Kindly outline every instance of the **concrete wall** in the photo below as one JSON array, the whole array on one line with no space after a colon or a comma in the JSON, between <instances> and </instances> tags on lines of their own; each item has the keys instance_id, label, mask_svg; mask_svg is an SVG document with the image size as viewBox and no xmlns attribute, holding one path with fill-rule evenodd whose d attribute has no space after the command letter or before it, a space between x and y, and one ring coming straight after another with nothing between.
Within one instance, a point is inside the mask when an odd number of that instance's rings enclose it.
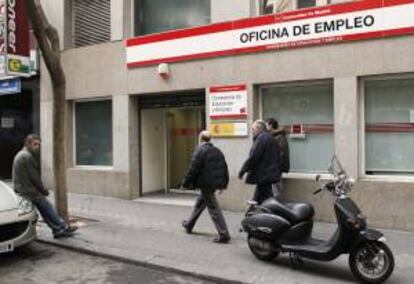
<instances>
[{"instance_id":1,"label":"concrete wall","mask_svg":"<svg viewBox=\"0 0 414 284\"><path fill-rule=\"evenodd\" d=\"M40 2L42 6L48 20L50 24L56 28L59 34L60 38L60 45L63 49L64 44L65 24L65 20L67 19L65 16L65 11L66 11L65 7L67 0L40 0Z\"/></svg>"},{"instance_id":2,"label":"concrete wall","mask_svg":"<svg viewBox=\"0 0 414 284\"><path fill-rule=\"evenodd\" d=\"M114 114L114 140L120 145L114 145L114 167L112 171L68 169L68 186L70 191L101 194L129 198L136 195L139 147L138 143L137 104L134 98L127 95L150 94L195 89L203 89L213 85L239 84L243 83L248 85L249 97L249 109L256 112L249 112L248 120L249 124L258 116L257 86L261 84L282 82L309 81L321 79L334 79L335 149L349 172L356 176L359 172L359 91L360 78L368 76L388 74L398 74L414 72L414 36L399 37L287 50L283 50L170 64L171 76L168 80L161 79L156 72L157 66L152 66L128 70L125 61L125 48L123 42L113 42L83 48L66 50L61 54L67 78L67 100L74 100L96 98L106 96L113 97L114 109L124 113ZM414 230L413 210L409 203L414 200L414 182L393 182L381 180L361 179L352 194L369 216L370 223L383 227ZM230 139L215 139L214 141L226 154L230 170L231 181L229 189L219 198L224 208L236 210L244 209L244 202L253 196L253 187L245 185L237 179L237 172L247 155L251 142L251 137ZM317 208L318 219L332 220L332 202L326 194L323 198L312 197L311 193L315 186L310 176L292 176L287 179L286 190L288 195L294 199L311 201ZM43 146L51 150L50 85L46 72L42 72L42 97L41 101ZM233 11L230 1L212 0L212 21L227 20L250 15L252 6L246 1ZM49 153L43 153L42 159L46 180L50 181L48 173L52 167Z\"/></svg>"},{"instance_id":3,"label":"concrete wall","mask_svg":"<svg viewBox=\"0 0 414 284\"><path fill-rule=\"evenodd\" d=\"M211 22L213 23L226 21L237 20L235 19L245 18L249 17L253 15L252 13L251 0L238 0L237 2L233 1L214 0L210 0L211 2Z\"/></svg>"},{"instance_id":4,"label":"concrete wall","mask_svg":"<svg viewBox=\"0 0 414 284\"><path fill-rule=\"evenodd\" d=\"M124 37L124 8L125 0L111 0L111 41L115 41L122 40Z\"/></svg>"}]
</instances>

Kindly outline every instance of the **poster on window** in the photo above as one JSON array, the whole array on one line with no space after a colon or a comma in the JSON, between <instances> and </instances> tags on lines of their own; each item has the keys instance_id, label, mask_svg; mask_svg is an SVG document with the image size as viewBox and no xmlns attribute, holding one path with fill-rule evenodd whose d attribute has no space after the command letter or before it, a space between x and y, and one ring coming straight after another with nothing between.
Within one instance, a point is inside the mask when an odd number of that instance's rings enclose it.
<instances>
[{"instance_id":1,"label":"poster on window","mask_svg":"<svg viewBox=\"0 0 414 284\"><path fill-rule=\"evenodd\" d=\"M235 85L229 86L210 87L210 102L209 106L210 114L210 119L247 119L247 90L246 85Z\"/></svg>"}]
</instances>

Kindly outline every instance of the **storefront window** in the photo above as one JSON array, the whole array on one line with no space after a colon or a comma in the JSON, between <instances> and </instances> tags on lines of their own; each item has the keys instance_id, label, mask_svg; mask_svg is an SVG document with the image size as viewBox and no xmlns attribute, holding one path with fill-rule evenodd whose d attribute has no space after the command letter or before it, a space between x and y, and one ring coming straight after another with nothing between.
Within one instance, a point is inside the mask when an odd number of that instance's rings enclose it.
<instances>
[{"instance_id":1,"label":"storefront window","mask_svg":"<svg viewBox=\"0 0 414 284\"><path fill-rule=\"evenodd\" d=\"M317 5L316 0L297 0L297 7L298 9L311 7L315 7Z\"/></svg>"},{"instance_id":2,"label":"storefront window","mask_svg":"<svg viewBox=\"0 0 414 284\"><path fill-rule=\"evenodd\" d=\"M162 32L170 30L179 29L203 25L209 24L211 22L210 11L210 0L135 0L135 36Z\"/></svg>"},{"instance_id":3,"label":"storefront window","mask_svg":"<svg viewBox=\"0 0 414 284\"><path fill-rule=\"evenodd\" d=\"M312 84L263 87L261 92L262 96L262 111L263 119L274 117L289 133L293 127L294 129L302 128L304 133L289 134L288 138L290 150L291 172L311 173L320 172L327 172L330 160L334 151L333 133L334 129L333 124L333 87L332 83L316 83Z\"/></svg>"},{"instance_id":4,"label":"storefront window","mask_svg":"<svg viewBox=\"0 0 414 284\"><path fill-rule=\"evenodd\" d=\"M76 165L105 166L110 166L113 164L112 151L112 102L108 100L103 101L85 102L79 102L75 104L75 131Z\"/></svg>"},{"instance_id":5,"label":"storefront window","mask_svg":"<svg viewBox=\"0 0 414 284\"><path fill-rule=\"evenodd\" d=\"M365 85L365 113L366 133L365 142L366 174L403 174L414 175L414 78L409 79L382 80L368 81Z\"/></svg>"},{"instance_id":6,"label":"storefront window","mask_svg":"<svg viewBox=\"0 0 414 284\"><path fill-rule=\"evenodd\" d=\"M290 11L295 9L299 9L311 7L315 7L317 5L316 0L259 0L260 12L260 14L264 15L269 14L273 14L285 12ZM320 3L320 5L323 5L327 3L325 3Z\"/></svg>"},{"instance_id":7,"label":"storefront window","mask_svg":"<svg viewBox=\"0 0 414 284\"><path fill-rule=\"evenodd\" d=\"M327 5L345 3L345 2L362 1L360 0L257 0L258 6L260 9L260 13L261 15L281 13L297 9L301 9Z\"/></svg>"}]
</instances>

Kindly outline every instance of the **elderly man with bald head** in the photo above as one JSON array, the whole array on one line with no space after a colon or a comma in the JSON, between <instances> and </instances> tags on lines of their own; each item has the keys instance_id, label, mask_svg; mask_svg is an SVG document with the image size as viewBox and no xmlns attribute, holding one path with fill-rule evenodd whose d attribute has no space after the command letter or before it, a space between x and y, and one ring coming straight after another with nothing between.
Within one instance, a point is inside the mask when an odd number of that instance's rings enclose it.
<instances>
[{"instance_id":1,"label":"elderly man with bald head","mask_svg":"<svg viewBox=\"0 0 414 284\"><path fill-rule=\"evenodd\" d=\"M258 120L253 123L252 129L253 135L253 143L247 159L239 172L239 178L242 179L247 172L247 176L245 182L248 184L256 184L255 194L254 192L253 200L260 204L268 198L273 196L272 185L280 181L281 177L278 146L276 141L267 130L265 122L261 120Z\"/></svg>"},{"instance_id":2,"label":"elderly man with bald head","mask_svg":"<svg viewBox=\"0 0 414 284\"><path fill-rule=\"evenodd\" d=\"M200 189L200 193L197 199L192 213L189 219L182 222L182 224L187 233L191 233L194 226L197 220L206 207L215 226L218 232L218 236L213 241L217 243L226 243L230 240L230 236L228 230L224 217L221 211L215 195L215 191L226 189L229 182L229 177L227 164L223 153L211 143L211 134L207 131L202 131L199 136L199 144L196 148L193 154L190 167L187 174L184 179L183 184L184 188Z\"/></svg>"}]
</instances>

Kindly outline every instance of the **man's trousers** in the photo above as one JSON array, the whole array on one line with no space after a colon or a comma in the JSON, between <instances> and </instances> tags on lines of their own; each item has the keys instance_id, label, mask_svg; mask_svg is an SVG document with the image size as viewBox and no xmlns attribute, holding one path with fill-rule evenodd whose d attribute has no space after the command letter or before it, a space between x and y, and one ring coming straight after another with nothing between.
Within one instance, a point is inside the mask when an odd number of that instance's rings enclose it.
<instances>
[{"instance_id":1,"label":"man's trousers","mask_svg":"<svg viewBox=\"0 0 414 284\"><path fill-rule=\"evenodd\" d=\"M273 196L272 188L272 184L270 183L268 184L258 184L256 187L253 198L254 201L258 202L258 204L262 204L262 202L269 198Z\"/></svg>"},{"instance_id":2,"label":"man's trousers","mask_svg":"<svg viewBox=\"0 0 414 284\"><path fill-rule=\"evenodd\" d=\"M187 221L187 226L191 231L196 222L206 207L213 222L220 236L225 237L230 237L226 223L223 215L215 195L215 190L204 190L202 189L196 200L192 213L190 217Z\"/></svg>"}]
</instances>

